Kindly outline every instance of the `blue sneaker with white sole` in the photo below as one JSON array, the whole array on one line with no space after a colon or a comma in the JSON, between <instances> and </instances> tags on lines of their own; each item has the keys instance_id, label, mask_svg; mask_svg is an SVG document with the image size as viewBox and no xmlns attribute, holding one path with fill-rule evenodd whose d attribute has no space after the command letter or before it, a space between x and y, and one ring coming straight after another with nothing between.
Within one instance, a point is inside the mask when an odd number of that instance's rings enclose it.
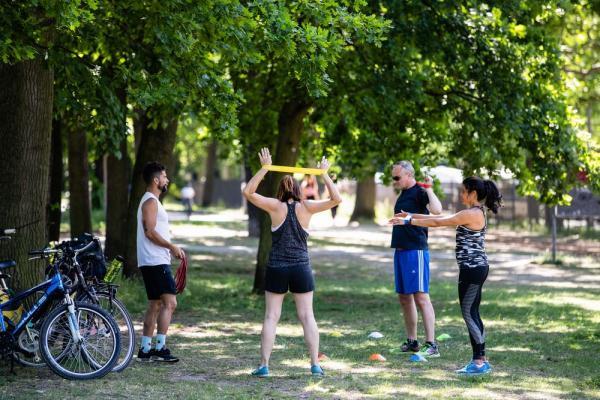
<instances>
[{"instance_id":1,"label":"blue sneaker with white sole","mask_svg":"<svg viewBox=\"0 0 600 400\"><path fill-rule=\"evenodd\" d=\"M251 375L254 376L261 378L269 377L269 371L268 366L259 366L258 368L253 371L252 371Z\"/></svg>"},{"instance_id":2,"label":"blue sneaker with white sole","mask_svg":"<svg viewBox=\"0 0 600 400\"><path fill-rule=\"evenodd\" d=\"M461 369L457 370L456 373L466 376L475 376L487 374L491 372L492 368L489 362L485 361L482 365L478 366L474 361L472 361Z\"/></svg>"},{"instance_id":3,"label":"blue sneaker with white sole","mask_svg":"<svg viewBox=\"0 0 600 400\"><path fill-rule=\"evenodd\" d=\"M312 365L311 368L311 374L314 376L318 377L322 377L325 375L323 369L318 365Z\"/></svg>"}]
</instances>

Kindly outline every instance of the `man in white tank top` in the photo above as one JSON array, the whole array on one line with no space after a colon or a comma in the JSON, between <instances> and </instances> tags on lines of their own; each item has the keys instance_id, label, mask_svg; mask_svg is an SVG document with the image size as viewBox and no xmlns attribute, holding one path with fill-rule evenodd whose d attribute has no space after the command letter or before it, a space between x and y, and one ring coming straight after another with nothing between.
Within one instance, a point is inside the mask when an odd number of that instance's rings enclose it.
<instances>
[{"instance_id":1,"label":"man in white tank top","mask_svg":"<svg viewBox=\"0 0 600 400\"><path fill-rule=\"evenodd\" d=\"M170 233L167 213L159 200L160 194L166 192L169 183L164 166L156 162L150 162L144 167L143 177L147 185L146 190L140 202L137 214L137 252L138 266L142 274L149 302L144 321L143 333L141 347L138 353L138 361L150 361L177 362L178 358L172 355L166 346L166 336L172 315L177 305L175 283L170 269L171 255L179 259L184 257L183 251L177 246L170 242ZM157 327L156 346L152 348L152 337Z\"/></svg>"}]
</instances>

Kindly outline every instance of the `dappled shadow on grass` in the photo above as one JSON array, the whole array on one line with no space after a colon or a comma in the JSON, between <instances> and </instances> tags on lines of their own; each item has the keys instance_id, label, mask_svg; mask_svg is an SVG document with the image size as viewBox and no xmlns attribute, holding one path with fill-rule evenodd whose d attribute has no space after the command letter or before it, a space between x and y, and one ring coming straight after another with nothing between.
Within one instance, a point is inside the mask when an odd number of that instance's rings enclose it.
<instances>
[{"instance_id":1,"label":"dappled shadow on grass","mask_svg":"<svg viewBox=\"0 0 600 400\"><path fill-rule=\"evenodd\" d=\"M189 246L190 264L187 290L177 298L179 303L168 337L168 346L182 360L176 365L145 365L135 363L121 374L111 374L103 380L71 384L60 379L47 370L18 369L17 379L7 382L5 365L1 367L0 392L5 398L77 398L116 398L126 393L131 398L313 398L359 399L370 398L524 398L567 399L600 396L594 376L600 345L598 314L592 311L600 292L594 286L566 289L567 284L579 285L583 275L549 276L529 271L528 280L519 280L509 265L525 261L509 253L495 254L491 257L504 267L493 270L484 290L481 312L487 331L488 353L494 369L493 375L479 379L466 379L456 376L453 371L467 363L471 352L466 329L460 313L456 286L457 270L451 252L438 252L432 273L431 296L437 315L436 333L448 333L452 338L440 343L442 357L425 363L412 363L398 350L405 336L397 297L394 291L390 250L370 243L360 247L353 240L320 238L314 241L313 264L316 278L315 313L320 329L321 350L330 358L322 363L327 375L322 381L308 376L309 360L292 298L289 294L285 301L271 364L272 380L258 380L248 375L259 361L260 333L264 309L264 297L250 294L256 257L246 251L258 242L230 233L230 237L190 237L184 241ZM124 282L119 292L140 327L146 303L145 292L141 282ZM382 353L388 360L383 363L374 363L367 360L371 353ZM367 334L379 330L385 337L380 340L368 340ZM562 281L563 288L540 286ZM349 251L342 257L344 248L360 248L360 252ZM234 232L236 226L218 226ZM421 323L418 338L424 339Z\"/></svg>"},{"instance_id":2,"label":"dappled shadow on grass","mask_svg":"<svg viewBox=\"0 0 600 400\"><path fill-rule=\"evenodd\" d=\"M316 397L347 398L369 396L407 396L415 398L429 398L439 396L461 396L472 391L490 397L525 398L535 393L542 398L571 398L579 380L591 379L596 354L600 348L598 336L594 332L590 313L580 306L567 304L553 304L549 299L572 294L569 290L546 288L515 289L494 283L485 286L481 314L488 327L488 351L495 369L493 376L479 380L463 380L452 373L469 359L470 347L458 305L455 283L432 282L431 294L438 316L437 332L450 334L452 339L441 344L443 357L424 364L412 364L397 350L403 338L399 307L390 281L377 276L369 276L359 280L341 273L342 279L320 278L315 298L315 310L321 330L321 348L331 359L323 364L331 378L317 384L307 377L308 361L300 327L296 319L295 308L290 295L285 302L272 363L273 377L267 388L294 397L310 392ZM251 280L213 271L206 272L199 268L190 275L189 297L180 297L180 307L174 320L176 328L171 339L179 349L199 363L212 365L210 369L191 367L177 379L198 383L217 381L221 384L248 390L268 384L254 381L246 375L258 360L259 334L263 311L263 297L248 294ZM374 365L367 360L369 355L376 352L386 355L388 362ZM385 339L378 341L367 340L366 335L375 329L384 333ZM596 290L586 289L576 293L583 297L597 295Z\"/></svg>"}]
</instances>

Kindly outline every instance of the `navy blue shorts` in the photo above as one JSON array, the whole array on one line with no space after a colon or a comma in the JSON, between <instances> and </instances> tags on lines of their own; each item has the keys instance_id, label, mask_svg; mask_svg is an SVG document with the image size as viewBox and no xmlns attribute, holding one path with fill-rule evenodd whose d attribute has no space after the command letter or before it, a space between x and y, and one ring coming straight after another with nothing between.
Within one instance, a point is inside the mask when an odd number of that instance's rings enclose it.
<instances>
[{"instance_id":1,"label":"navy blue shorts","mask_svg":"<svg viewBox=\"0 0 600 400\"><path fill-rule=\"evenodd\" d=\"M395 289L397 294L413 294L418 292L429 293L429 254L428 250L404 250L396 249L394 254Z\"/></svg>"},{"instance_id":2,"label":"navy blue shorts","mask_svg":"<svg viewBox=\"0 0 600 400\"><path fill-rule=\"evenodd\" d=\"M176 287L170 266L165 264L166 265L146 266L141 266L140 269L144 282L147 294L147 298L150 300L159 300L162 294L176 294Z\"/></svg>"},{"instance_id":3,"label":"navy blue shorts","mask_svg":"<svg viewBox=\"0 0 600 400\"><path fill-rule=\"evenodd\" d=\"M266 267L265 290L274 293L284 294L288 292L288 290L293 293L306 293L314 291L315 287L312 269L308 266L295 266L291 267Z\"/></svg>"}]
</instances>

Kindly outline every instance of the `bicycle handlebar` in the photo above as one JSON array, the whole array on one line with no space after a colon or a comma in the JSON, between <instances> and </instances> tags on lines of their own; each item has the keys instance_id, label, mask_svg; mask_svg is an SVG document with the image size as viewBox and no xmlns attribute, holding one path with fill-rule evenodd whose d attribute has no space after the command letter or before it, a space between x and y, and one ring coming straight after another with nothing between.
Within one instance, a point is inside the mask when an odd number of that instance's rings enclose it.
<instances>
[{"instance_id":1,"label":"bicycle handlebar","mask_svg":"<svg viewBox=\"0 0 600 400\"><path fill-rule=\"evenodd\" d=\"M4 229L0 228L0 241L3 240L11 240L12 238L10 235L17 233L15 228L8 228Z\"/></svg>"},{"instance_id":2,"label":"bicycle handlebar","mask_svg":"<svg viewBox=\"0 0 600 400\"><path fill-rule=\"evenodd\" d=\"M55 254L59 252L61 250L46 248L45 249L37 250L33 250L27 253L30 257L31 256L30 260L35 259L48 257L51 254Z\"/></svg>"},{"instance_id":3,"label":"bicycle handlebar","mask_svg":"<svg viewBox=\"0 0 600 400\"><path fill-rule=\"evenodd\" d=\"M81 253L86 251L93 246L95 242L92 240L85 246L79 249L75 250L74 251L74 257L76 257Z\"/></svg>"}]
</instances>

